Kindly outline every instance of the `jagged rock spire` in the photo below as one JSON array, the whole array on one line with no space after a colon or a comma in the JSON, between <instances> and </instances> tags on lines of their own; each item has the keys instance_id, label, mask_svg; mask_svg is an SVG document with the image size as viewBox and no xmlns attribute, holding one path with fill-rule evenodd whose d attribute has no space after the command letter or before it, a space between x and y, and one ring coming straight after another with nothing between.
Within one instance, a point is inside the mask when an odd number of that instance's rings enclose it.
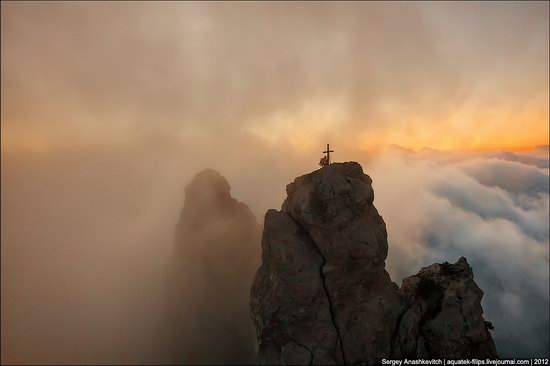
<instances>
[{"instance_id":1,"label":"jagged rock spire","mask_svg":"<svg viewBox=\"0 0 550 366\"><path fill-rule=\"evenodd\" d=\"M256 328L258 361L269 364L307 364L378 363L382 358L399 357L438 357L446 352L457 357L496 357L494 346L482 316L480 301L483 294L474 282L471 268L461 260L455 265L442 266L442 270L423 270L417 276L433 281L438 290L437 296L421 296L423 287L414 286L415 278L405 279L402 291L392 282L384 267L388 249L386 226L373 204L374 198L371 179L356 162L332 164L298 178L287 186L287 197L280 211L270 210L266 213L262 243L262 266L258 269L251 291L251 315ZM445 334L447 322L460 330ZM456 300L459 295L465 297L460 301Z\"/></svg>"}]
</instances>

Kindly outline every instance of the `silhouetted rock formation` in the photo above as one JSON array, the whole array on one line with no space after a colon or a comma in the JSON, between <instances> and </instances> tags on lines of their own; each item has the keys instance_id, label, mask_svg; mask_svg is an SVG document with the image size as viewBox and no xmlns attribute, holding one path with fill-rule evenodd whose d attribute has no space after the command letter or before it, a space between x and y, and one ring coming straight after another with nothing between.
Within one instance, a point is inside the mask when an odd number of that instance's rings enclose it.
<instances>
[{"instance_id":1,"label":"silhouetted rock formation","mask_svg":"<svg viewBox=\"0 0 550 366\"><path fill-rule=\"evenodd\" d=\"M247 205L232 198L228 181L217 172L208 169L197 174L185 189L185 201L176 230L175 252L170 275L168 280L173 314L175 348L182 352L178 363L195 363L211 364L230 363L237 364L254 362L254 332L249 320L248 305L248 294L254 273L259 261L259 253L260 227Z\"/></svg>"},{"instance_id":2,"label":"silhouetted rock formation","mask_svg":"<svg viewBox=\"0 0 550 366\"><path fill-rule=\"evenodd\" d=\"M436 264L421 269L418 274L404 279L400 291L408 301L407 308L403 314L394 341L393 358L426 358L431 357L455 359L460 358L496 358L496 350L487 326L482 314L481 300L484 292L474 282L472 269L468 264L466 258L462 257L453 265L448 263Z\"/></svg>"},{"instance_id":3,"label":"silhouetted rock formation","mask_svg":"<svg viewBox=\"0 0 550 366\"><path fill-rule=\"evenodd\" d=\"M417 275L405 279L401 290L391 280L385 269L385 259L387 255L387 236L385 224L373 204L374 196L370 178L356 162L333 164L298 178L287 186L287 197L280 211L270 210L266 213L262 243L262 266L258 269L251 291L251 315L256 329L258 362L270 364L295 364L376 363L383 358L420 357L496 357L495 348L482 316L481 299L483 293L474 282L471 269L463 257L455 264L433 265L424 269Z\"/></svg>"}]
</instances>

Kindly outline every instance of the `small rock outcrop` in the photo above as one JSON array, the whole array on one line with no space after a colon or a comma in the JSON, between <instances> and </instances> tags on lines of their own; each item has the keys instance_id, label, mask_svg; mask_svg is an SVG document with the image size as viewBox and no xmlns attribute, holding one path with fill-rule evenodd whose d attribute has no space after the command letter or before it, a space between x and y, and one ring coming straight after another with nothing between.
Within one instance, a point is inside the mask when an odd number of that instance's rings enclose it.
<instances>
[{"instance_id":1,"label":"small rock outcrop","mask_svg":"<svg viewBox=\"0 0 550 366\"><path fill-rule=\"evenodd\" d=\"M229 182L215 170L207 169L197 174L185 189L185 200L176 229L175 250L167 280L171 319L170 324L174 330L173 345L178 358L175 362L181 364L238 364L255 362L254 345L254 332L249 320L248 305L248 292L260 257L258 244L262 230L247 205L231 197Z\"/></svg>"},{"instance_id":2,"label":"small rock outcrop","mask_svg":"<svg viewBox=\"0 0 550 366\"><path fill-rule=\"evenodd\" d=\"M407 307L401 318L394 343L392 358L428 358L430 357L454 359L471 358L495 358L497 353L486 323L482 315L481 300L484 292L474 282L472 269L467 262L466 258L462 257L454 264L445 263L432 265L422 269L418 274L404 279L400 291L407 300Z\"/></svg>"},{"instance_id":3,"label":"small rock outcrop","mask_svg":"<svg viewBox=\"0 0 550 366\"><path fill-rule=\"evenodd\" d=\"M257 272L252 286L250 303L251 315L256 331L258 362L265 364L333 364L378 363L382 358L453 357L479 356L496 358L496 351L482 315L481 300L483 293L474 282L472 271L463 257L455 264L436 264L421 270L419 274L405 279L401 289L393 282L385 269L385 261L388 251L386 226L373 204L374 198L371 179L357 162L332 164L298 178L287 186L287 197L280 211L270 210L266 213L262 241L262 264Z\"/></svg>"}]
</instances>

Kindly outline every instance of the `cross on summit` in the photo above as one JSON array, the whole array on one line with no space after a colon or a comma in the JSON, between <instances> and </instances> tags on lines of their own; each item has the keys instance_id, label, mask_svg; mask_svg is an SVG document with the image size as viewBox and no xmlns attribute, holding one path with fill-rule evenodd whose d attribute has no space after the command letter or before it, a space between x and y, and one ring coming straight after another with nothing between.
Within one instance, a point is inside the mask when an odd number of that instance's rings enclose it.
<instances>
[{"instance_id":1,"label":"cross on summit","mask_svg":"<svg viewBox=\"0 0 550 366\"><path fill-rule=\"evenodd\" d=\"M330 152L334 152L332 149L331 151L328 143L327 144L327 150L322 152L327 154L327 156L326 156L328 164L330 164L331 163L330 158Z\"/></svg>"},{"instance_id":2,"label":"cross on summit","mask_svg":"<svg viewBox=\"0 0 550 366\"><path fill-rule=\"evenodd\" d=\"M327 145L326 151L322 151L327 155L320 159L319 165L322 167L323 167L327 166L331 164L330 157L330 153L335 151L331 150L330 149L328 142Z\"/></svg>"}]
</instances>

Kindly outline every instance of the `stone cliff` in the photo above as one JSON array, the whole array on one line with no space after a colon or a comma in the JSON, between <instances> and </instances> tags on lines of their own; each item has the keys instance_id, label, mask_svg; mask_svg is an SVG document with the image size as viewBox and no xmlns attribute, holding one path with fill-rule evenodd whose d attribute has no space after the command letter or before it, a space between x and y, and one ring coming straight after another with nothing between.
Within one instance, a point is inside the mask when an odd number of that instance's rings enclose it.
<instances>
[{"instance_id":1,"label":"stone cliff","mask_svg":"<svg viewBox=\"0 0 550 366\"><path fill-rule=\"evenodd\" d=\"M176 230L175 250L170 272L167 279L171 319L170 324L174 330L173 339L174 352L178 355L177 363L196 364L229 364L255 363L253 343L254 332L249 320L248 305L248 294L254 272L258 265L259 251L258 244L261 233L260 227L247 205L231 197L229 182L216 171L208 169L197 174L185 189L185 201Z\"/></svg>"},{"instance_id":2,"label":"stone cliff","mask_svg":"<svg viewBox=\"0 0 550 366\"><path fill-rule=\"evenodd\" d=\"M363 172L361 166L354 162L332 164L297 179L287 186L287 197L280 211L270 210L266 213L262 241L262 265L257 271L251 291L250 307L252 319L256 330L258 362L265 364L334 364L377 363L383 358L427 358L431 357L464 358L469 357L496 358L496 351L485 321L482 316L481 300L483 293L473 281L473 273L464 257L455 264L435 264L404 280L401 289L392 282L384 267L388 249L386 225L373 204L374 198L371 178Z\"/></svg>"}]
</instances>

